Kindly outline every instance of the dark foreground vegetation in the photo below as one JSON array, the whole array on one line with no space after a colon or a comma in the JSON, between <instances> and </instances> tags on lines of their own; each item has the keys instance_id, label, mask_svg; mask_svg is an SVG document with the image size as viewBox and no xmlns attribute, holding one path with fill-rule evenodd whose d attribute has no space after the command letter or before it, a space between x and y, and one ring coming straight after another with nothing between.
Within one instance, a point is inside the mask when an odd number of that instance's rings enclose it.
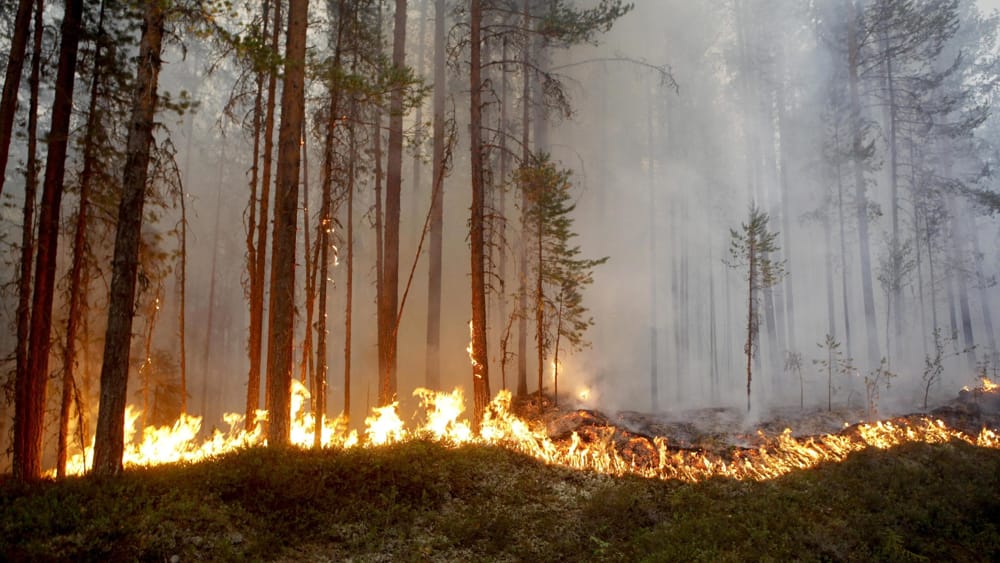
<instances>
[{"instance_id":1,"label":"dark foreground vegetation","mask_svg":"<svg viewBox=\"0 0 1000 563\"><path fill-rule=\"evenodd\" d=\"M610 477L549 466L503 449L476 447L449 449L432 443L416 442L382 449L321 452L251 448L205 464L130 470L120 478L101 480L86 478L27 485L0 483L0 560L344 560L676 560L940 560L981 561L1000 560L1000 452L957 443L939 445L911 444L888 451L867 450L844 461L761 483L719 479L697 484Z\"/></svg>"}]
</instances>

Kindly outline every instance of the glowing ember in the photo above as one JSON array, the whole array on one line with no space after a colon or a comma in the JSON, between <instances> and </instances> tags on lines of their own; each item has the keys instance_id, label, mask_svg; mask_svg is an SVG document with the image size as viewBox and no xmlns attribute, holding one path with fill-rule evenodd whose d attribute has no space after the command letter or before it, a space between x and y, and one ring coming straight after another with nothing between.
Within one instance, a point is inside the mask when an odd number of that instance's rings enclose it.
<instances>
[{"instance_id":1,"label":"glowing ember","mask_svg":"<svg viewBox=\"0 0 1000 563\"><path fill-rule=\"evenodd\" d=\"M924 419L912 423L903 419L856 426L839 434L795 439L789 429L771 439L761 435L763 445L755 449L739 450L729 456L671 448L664 437L645 442L645 454L638 456L616 446L612 438L615 428L602 428L585 440L575 431L568 440L552 440L542 426L530 423L510 413L510 391L501 391L487 408L479 435L474 435L468 422L459 418L465 410L463 392L458 388L449 393L418 389L415 393L427 415L418 427L409 432L398 414L398 403L375 409L366 419L364 432L348 431L342 419L323 420L322 445L329 448L373 447L422 437L450 445L471 443L506 447L549 463L616 475L633 474L654 478L698 481L717 476L756 480L769 479L830 461L839 462L851 453L872 447L885 449L909 442L941 443L956 440L982 447L1000 448L1000 438L994 430L984 429L974 438L934 420ZM199 438L202 418L184 415L170 427L148 427L138 434L134 428L141 413L130 405L126 413L126 445L123 463L128 466L197 461L245 446L265 443L261 423L253 433L244 432L242 415L226 414L228 432L215 431L209 438ZM302 448L312 446L316 420L308 411L309 391L297 381L293 384L291 441ZM92 446L69 460L67 474L82 474L92 465ZM266 412L260 411L257 419L266 421ZM589 390L583 390L579 397L589 396Z\"/></svg>"}]
</instances>

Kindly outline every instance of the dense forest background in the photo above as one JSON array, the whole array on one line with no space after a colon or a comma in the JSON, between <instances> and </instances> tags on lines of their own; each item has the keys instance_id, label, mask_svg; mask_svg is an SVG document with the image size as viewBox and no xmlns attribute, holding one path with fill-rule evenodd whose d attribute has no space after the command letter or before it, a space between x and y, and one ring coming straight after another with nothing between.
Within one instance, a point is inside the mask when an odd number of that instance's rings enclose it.
<instances>
[{"instance_id":1,"label":"dense forest background","mask_svg":"<svg viewBox=\"0 0 1000 563\"><path fill-rule=\"evenodd\" d=\"M409 413L414 387L470 387L470 357L488 357L487 390L536 391L539 372L550 394L557 365L559 392L589 406L654 412L713 406L742 407L747 397L747 341L753 354L753 417L769 406L870 406L875 392L880 410L918 409L997 369L997 298L1000 123L994 107L1000 75L996 11L972 0L747 0L602 2L561 0L331 0L308 3L298 159L294 208L293 375L326 398L325 413L351 409L355 425L370 408L398 398ZM164 2L162 63L140 235L127 401L143 407L143 423L166 424L185 411L221 422L223 413L263 409L272 296L272 222L282 200L279 137L293 36L286 16L307 3L296 2ZM45 457L54 460L58 443L90 441L97 420L118 219L129 168L127 145L143 66L135 61L151 21L146 3L68 0L81 14L63 178L50 178L57 100L66 30L63 5L0 1L1 49L10 68L19 32L27 36L2 192L0 312L3 395L0 405L0 445L12 444L16 389L29 327L46 305L21 320L43 236L29 226L45 222L45 187L59 183L65 194L54 208L53 300L43 381ZM774 284L747 290L747 273L729 251L751 216L751 203L765 213L785 275ZM476 276L470 276L470 246L482 252L485 321L476 320ZM16 20L27 4L30 26Z\"/></svg>"}]
</instances>

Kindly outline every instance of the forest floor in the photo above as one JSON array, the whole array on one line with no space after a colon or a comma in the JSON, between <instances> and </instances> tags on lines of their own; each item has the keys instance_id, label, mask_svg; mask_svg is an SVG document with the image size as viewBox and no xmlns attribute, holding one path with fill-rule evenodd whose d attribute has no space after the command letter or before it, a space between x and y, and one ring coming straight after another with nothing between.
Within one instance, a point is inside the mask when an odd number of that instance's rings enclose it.
<instances>
[{"instance_id":1,"label":"forest floor","mask_svg":"<svg viewBox=\"0 0 1000 563\"><path fill-rule=\"evenodd\" d=\"M384 447L313 451L250 448L198 464L129 469L117 479L73 478L21 486L0 478L0 560L190 560L367 561L426 560L458 561L643 560L1000 560L1000 450L975 447L960 441L941 444L911 443L886 450L868 448L845 459L760 482L715 478L699 483L611 476L550 465L499 447L470 446L450 447L424 440ZM666 421L622 413L616 418L631 419L631 437L659 430L673 432L679 445L710 448L714 433L688 427L686 435ZM981 397L966 396L942 407L951 424L974 426L990 416ZM593 410L552 413L548 418L549 435L590 427L607 418Z\"/></svg>"}]
</instances>

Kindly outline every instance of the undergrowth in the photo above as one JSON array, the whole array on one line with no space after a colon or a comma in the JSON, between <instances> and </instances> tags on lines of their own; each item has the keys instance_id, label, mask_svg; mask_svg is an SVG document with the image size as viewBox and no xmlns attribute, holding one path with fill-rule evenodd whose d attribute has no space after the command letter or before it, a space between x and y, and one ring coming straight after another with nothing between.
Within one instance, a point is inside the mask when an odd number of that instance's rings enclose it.
<instances>
[{"instance_id":1,"label":"undergrowth","mask_svg":"<svg viewBox=\"0 0 1000 563\"><path fill-rule=\"evenodd\" d=\"M260 448L242 450L205 463L129 470L116 479L77 478L26 485L0 483L0 559L11 560L224 560L607 560L944 560L979 561L1000 559L1000 452L957 443L939 445L911 444L888 451L866 450L849 458L767 482L740 482L719 478L696 484L607 476L549 466L498 447L448 448L425 441L388 447L322 452Z\"/></svg>"}]
</instances>

